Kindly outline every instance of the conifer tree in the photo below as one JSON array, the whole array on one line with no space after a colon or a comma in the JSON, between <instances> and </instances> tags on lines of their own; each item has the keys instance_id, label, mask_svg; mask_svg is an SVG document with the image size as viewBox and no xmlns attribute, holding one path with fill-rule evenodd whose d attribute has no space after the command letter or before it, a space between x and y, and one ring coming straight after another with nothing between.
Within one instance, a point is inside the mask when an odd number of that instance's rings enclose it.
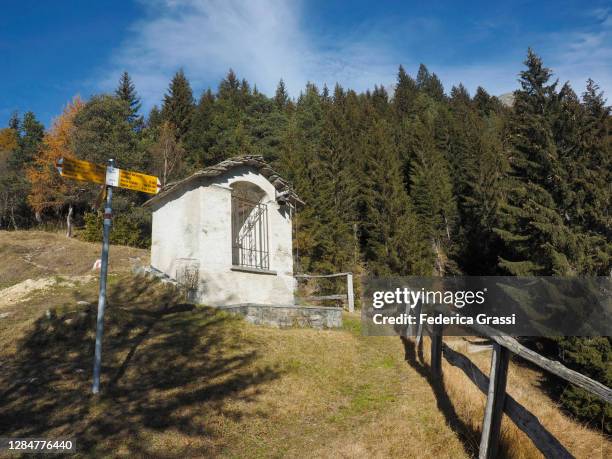
<instances>
[{"instance_id":1,"label":"conifer tree","mask_svg":"<svg viewBox=\"0 0 612 459\"><path fill-rule=\"evenodd\" d=\"M282 153L278 162L280 169L293 184L297 192L304 201L311 203L297 213L295 221L296 231L296 239L295 244L297 253L296 268L297 272L309 272L318 267L318 263L321 256L321 241L317 240L316 234L321 232L318 222L318 213L325 209L317 204L322 202L317 196L317 174L319 165L316 160L320 145L319 141L323 124L323 116L321 99L318 89L314 84L308 83L305 91L300 95L284 136L281 149Z\"/></svg>"},{"instance_id":2,"label":"conifer tree","mask_svg":"<svg viewBox=\"0 0 612 459\"><path fill-rule=\"evenodd\" d=\"M19 135L17 130L13 127L0 129L0 228L5 229L11 226L15 229L18 229L20 224L19 220L20 192L23 192L23 183L18 176L19 170L12 167L11 160L13 156L18 149ZM18 126L18 123L10 122L9 126Z\"/></svg>"},{"instance_id":3,"label":"conifer tree","mask_svg":"<svg viewBox=\"0 0 612 459\"><path fill-rule=\"evenodd\" d=\"M361 230L364 258L370 272L376 275L388 275L393 274L408 275L429 274L432 267L430 254L416 220L411 203L404 186L400 157L393 141L392 132L387 121L382 118L375 108L366 108L367 129L364 134L364 156L366 172L366 181L363 191L363 217Z\"/></svg>"},{"instance_id":4,"label":"conifer tree","mask_svg":"<svg viewBox=\"0 0 612 459\"><path fill-rule=\"evenodd\" d=\"M44 127L36 118L33 112L26 112L21 120L15 112L9 121L9 129L5 132L9 135L9 139L15 140L16 145L5 145L5 151L0 153L0 185L3 201L0 205L1 210L0 220L5 219L15 229L21 228L30 225L33 220L31 210L27 203L27 196L30 188L25 175L25 169L31 166L33 161L37 154L44 134ZM34 216L38 221L38 213Z\"/></svg>"},{"instance_id":5,"label":"conifer tree","mask_svg":"<svg viewBox=\"0 0 612 459\"><path fill-rule=\"evenodd\" d=\"M281 78L276 89L274 99L276 106L279 110L284 110L287 106L289 102L289 97L283 79Z\"/></svg>"},{"instance_id":6,"label":"conifer tree","mask_svg":"<svg viewBox=\"0 0 612 459\"><path fill-rule=\"evenodd\" d=\"M124 71L120 77L118 86L115 91L115 95L120 99L124 101L129 105L130 111L128 118L128 122L132 123L142 125L142 119L138 114L141 107L141 102L139 96L138 96L133 82L127 71Z\"/></svg>"},{"instance_id":7,"label":"conifer tree","mask_svg":"<svg viewBox=\"0 0 612 459\"><path fill-rule=\"evenodd\" d=\"M212 163L217 162L228 157L251 154L255 154L254 140L250 131L251 126L247 114L247 109L255 99L250 91L248 82L244 80L240 81L231 68L226 77L221 81L212 113L209 132L212 143L206 154L206 163Z\"/></svg>"},{"instance_id":8,"label":"conifer tree","mask_svg":"<svg viewBox=\"0 0 612 459\"><path fill-rule=\"evenodd\" d=\"M585 187L584 212L579 216L581 225L587 230L596 232L607 236L609 241L612 237L612 190L609 185L612 181L612 133L611 110L598 86L593 80L589 79L583 97L585 113L583 140L583 154L580 160L586 167L586 176L581 184Z\"/></svg>"},{"instance_id":9,"label":"conifer tree","mask_svg":"<svg viewBox=\"0 0 612 459\"><path fill-rule=\"evenodd\" d=\"M416 80L416 84L418 89L421 90L425 90L425 89L430 78L430 74L429 71L426 66L422 63L421 63L418 70Z\"/></svg>"},{"instance_id":10,"label":"conifer tree","mask_svg":"<svg viewBox=\"0 0 612 459\"><path fill-rule=\"evenodd\" d=\"M417 88L427 94L434 100L440 102L444 100L444 89L441 82L435 73L430 73L426 66L424 64L420 64L416 80Z\"/></svg>"},{"instance_id":11,"label":"conifer tree","mask_svg":"<svg viewBox=\"0 0 612 459\"><path fill-rule=\"evenodd\" d=\"M30 164L35 157L45 132L45 127L37 119L33 112L26 112L21 120L11 120L8 125L17 126L19 129L10 128L17 133L18 147L14 152L10 159L11 164L15 168L23 168Z\"/></svg>"},{"instance_id":12,"label":"conifer tree","mask_svg":"<svg viewBox=\"0 0 612 459\"><path fill-rule=\"evenodd\" d=\"M233 70L230 68L226 76L221 82L219 88L218 95L219 99L224 99L231 100L234 105L238 105L239 94L240 86L240 82L237 76Z\"/></svg>"},{"instance_id":13,"label":"conifer tree","mask_svg":"<svg viewBox=\"0 0 612 459\"><path fill-rule=\"evenodd\" d=\"M158 127L162 124L163 120L161 112L157 105L154 105L150 111L147 120L147 127L150 128L154 129Z\"/></svg>"},{"instance_id":14,"label":"conifer tree","mask_svg":"<svg viewBox=\"0 0 612 459\"><path fill-rule=\"evenodd\" d=\"M394 109L400 119L411 113L414 102L417 92L417 85L413 78L409 76L401 65L399 67L393 100Z\"/></svg>"},{"instance_id":15,"label":"conifer tree","mask_svg":"<svg viewBox=\"0 0 612 459\"><path fill-rule=\"evenodd\" d=\"M558 173L559 159L552 124L558 113L556 83L548 83L553 73L543 66L541 59L530 49L525 64L528 68L520 73L521 89L516 91L514 108L510 123L510 143L512 150L511 162L512 174L507 180L506 198L500 209L500 227L494 229L504 243L499 266L512 275L562 275L570 273L573 269L569 260L576 249L576 239L559 214L552 193L559 180Z\"/></svg>"},{"instance_id":16,"label":"conifer tree","mask_svg":"<svg viewBox=\"0 0 612 459\"><path fill-rule=\"evenodd\" d=\"M373 107L381 116L386 117L389 115L389 108L390 110L388 93L382 85L375 85L373 91L371 95L371 102Z\"/></svg>"},{"instance_id":17,"label":"conifer tree","mask_svg":"<svg viewBox=\"0 0 612 459\"><path fill-rule=\"evenodd\" d=\"M455 269L451 257L453 249L453 238L457 215L456 204L452 184L449 165L443 153L437 148L432 126L419 119L412 124L414 132L411 148L414 159L412 163L410 175L411 181L411 196L420 226L430 244L431 250L435 259L435 270L439 275Z\"/></svg>"},{"instance_id":18,"label":"conifer tree","mask_svg":"<svg viewBox=\"0 0 612 459\"><path fill-rule=\"evenodd\" d=\"M169 122L176 127L177 140L181 141L188 131L192 120L194 109L194 103L192 89L182 69L181 68L174 76L171 82L167 93L164 97L161 113L164 120Z\"/></svg>"},{"instance_id":19,"label":"conifer tree","mask_svg":"<svg viewBox=\"0 0 612 459\"><path fill-rule=\"evenodd\" d=\"M210 88L203 92L195 109L191 125L184 141L186 152L185 160L189 169L194 170L198 168L207 166L211 162L208 153L215 140L212 136L211 131L211 124L213 119L215 107L215 97Z\"/></svg>"},{"instance_id":20,"label":"conifer tree","mask_svg":"<svg viewBox=\"0 0 612 459\"><path fill-rule=\"evenodd\" d=\"M493 99L483 87L479 86L478 87L474 96L473 101L476 108L481 114L481 115L488 116L495 110L495 105Z\"/></svg>"},{"instance_id":21,"label":"conifer tree","mask_svg":"<svg viewBox=\"0 0 612 459\"><path fill-rule=\"evenodd\" d=\"M264 94L259 93L252 95L249 105L245 108L245 123L248 128L249 134L253 139L253 151L261 155L270 163L275 164L280 157L282 138L288 122L288 113L286 108L279 109L274 99L266 97Z\"/></svg>"},{"instance_id":22,"label":"conifer tree","mask_svg":"<svg viewBox=\"0 0 612 459\"><path fill-rule=\"evenodd\" d=\"M144 168L144 154L138 149L137 134L128 120L130 111L128 104L118 98L107 95L99 95L91 98L74 117L74 131L71 139L74 153L78 158L88 160L100 164L106 164L110 156L114 158L118 167L140 169Z\"/></svg>"},{"instance_id":23,"label":"conifer tree","mask_svg":"<svg viewBox=\"0 0 612 459\"><path fill-rule=\"evenodd\" d=\"M17 111L13 111L11 115L8 124L8 128L12 129L13 130L18 134L19 134L21 126L19 115Z\"/></svg>"},{"instance_id":24,"label":"conifer tree","mask_svg":"<svg viewBox=\"0 0 612 459\"><path fill-rule=\"evenodd\" d=\"M451 90L451 105L459 106L457 105L469 106L471 103L471 99L470 95L468 91L462 83L457 86L453 86Z\"/></svg>"}]
</instances>

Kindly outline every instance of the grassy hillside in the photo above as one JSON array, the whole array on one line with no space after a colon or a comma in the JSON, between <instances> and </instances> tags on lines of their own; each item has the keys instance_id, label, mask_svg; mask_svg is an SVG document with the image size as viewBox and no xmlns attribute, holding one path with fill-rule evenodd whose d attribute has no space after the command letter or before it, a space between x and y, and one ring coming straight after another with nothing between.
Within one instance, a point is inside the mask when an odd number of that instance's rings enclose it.
<instances>
[{"instance_id":1,"label":"grassy hillside","mask_svg":"<svg viewBox=\"0 0 612 459\"><path fill-rule=\"evenodd\" d=\"M122 247L111 248L111 270L103 356L102 396L90 395L97 286L95 277L86 277L100 245L67 240L61 236L41 233L0 233L0 250L11 258L11 264L0 264L0 277L13 288L26 278L48 277L56 281L0 307L0 437L74 437L81 456L160 457L463 457L476 455L484 399L456 369L444 366L446 394L441 394L428 381L426 368L414 357L407 364L401 340L390 337L362 337L358 316L345 316L342 330L275 329L250 325L239 318L205 307L185 304L178 293L158 283L129 274L130 257L146 258L146 252ZM538 374L512 364L508 390L536 414L579 457L606 457L610 443L602 436L578 425L562 414L538 388ZM502 446L506 457L539 457L528 440L505 422ZM471 357L488 372L486 352ZM21 262L33 249L35 254L28 260L44 268Z\"/></svg>"},{"instance_id":2,"label":"grassy hillside","mask_svg":"<svg viewBox=\"0 0 612 459\"><path fill-rule=\"evenodd\" d=\"M100 257L101 249L101 244L84 242L74 239L68 239L60 233L54 233L38 231L0 231L0 288L4 288L25 280L57 275L68 276L94 274L91 270L94 263ZM141 263L148 263L149 256L147 250L118 246L110 250L109 264L111 272L125 272L130 270L131 261L136 262L139 258Z\"/></svg>"}]
</instances>

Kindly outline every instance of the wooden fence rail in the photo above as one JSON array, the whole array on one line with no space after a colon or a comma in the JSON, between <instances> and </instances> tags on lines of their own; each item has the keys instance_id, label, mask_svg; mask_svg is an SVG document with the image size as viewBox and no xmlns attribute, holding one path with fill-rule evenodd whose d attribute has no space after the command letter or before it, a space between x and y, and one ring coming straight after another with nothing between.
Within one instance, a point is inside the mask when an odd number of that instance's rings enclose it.
<instances>
[{"instance_id":1,"label":"wooden fence rail","mask_svg":"<svg viewBox=\"0 0 612 459\"><path fill-rule=\"evenodd\" d=\"M432 377L442 379L442 356L452 365L461 369L467 376L487 397L478 458L485 459L497 457L502 417L504 413L531 439L536 447L545 457L564 458L573 457L557 439L539 422L538 418L521 405L506 392L508 366L511 354L516 354L543 369L598 396L608 403L612 403L612 389L564 366L560 362L552 361L520 344L516 339L484 326L474 327L477 333L490 339L494 342L489 378L467 357L453 350L442 341L443 329L440 325L426 328L431 338L431 365Z\"/></svg>"},{"instance_id":2,"label":"wooden fence rail","mask_svg":"<svg viewBox=\"0 0 612 459\"><path fill-rule=\"evenodd\" d=\"M312 301L335 300L343 300L347 302L349 312L354 312L354 301L353 278L353 274L350 272L342 272L344 273L324 274L298 274L293 277L306 279L319 278L328 278L346 276L347 280L347 294L340 294L317 296L308 296L303 299Z\"/></svg>"}]
</instances>

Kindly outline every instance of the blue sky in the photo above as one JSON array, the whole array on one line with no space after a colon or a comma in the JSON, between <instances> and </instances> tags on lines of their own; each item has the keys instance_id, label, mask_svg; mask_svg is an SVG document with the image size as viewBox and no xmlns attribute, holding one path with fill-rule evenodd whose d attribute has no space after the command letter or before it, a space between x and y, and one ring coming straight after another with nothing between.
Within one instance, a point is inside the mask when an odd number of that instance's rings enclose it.
<instances>
[{"instance_id":1,"label":"blue sky","mask_svg":"<svg viewBox=\"0 0 612 459\"><path fill-rule=\"evenodd\" d=\"M146 111L159 102L173 73L182 66L192 83L196 95L209 86L214 88L230 67L265 93L271 94L281 76L293 96L297 95L307 81L332 86L336 82L361 91L377 84L392 85L400 62L413 75L421 61L440 76L447 90L462 81L472 93L479 84L495 95L513 91L528 45L534 48L562 81L570 80L577 92L582 92L586 78L593 77L607 93L612 92L612 1L498 2L488 1L460 2L362 1L200 0L98 1L62 0L46 1L22 0L4 3L0 20L0 125L4 125L13 111L34 111L47 126L76 93L85 99L93 94L114 89L119 73L126 68L132 75Z\"/></svg>"}]
</instances>

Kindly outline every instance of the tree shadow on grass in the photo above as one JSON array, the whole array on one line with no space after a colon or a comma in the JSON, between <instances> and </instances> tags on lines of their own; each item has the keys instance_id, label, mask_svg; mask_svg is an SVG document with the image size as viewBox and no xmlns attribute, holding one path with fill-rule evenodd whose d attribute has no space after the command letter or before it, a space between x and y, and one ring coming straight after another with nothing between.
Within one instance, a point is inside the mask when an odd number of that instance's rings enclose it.
<instances>
[{"instance_id":1,"label":"tree shadow on grass","mask_svg":"<svg viewBox=\"0 0 612 459\"><path fill-rule=\"evenodd\" d=\"M423 339L420 340L417 347L414 340L401 336L400 338L404 347L405 359L422 377L426 379L433 391L436 398L438 408L444 416L447 423L458 436L462 443L466 454L472 457L476 457L478 453L480 432L476 431L472 427L461 420L454 407L444 387L443 379L432 376L429 363L426 363L423 353Z\"/></svg>"},{"instance_id":2,"label":"tree shadow on grass","mask_svg":"<svg viewBox=\"0 0 612 459\"><path fill-rule=\"evenodd\" d=\"M280 376L278 369L258 364L258 345L243 337L236 339L242 320L210 309L182 303L177 292L141 278L127 278L110 287L103 343L101 393L98 397L91 394L94 337L97 308L96 304L37 319L32 330L18 342L15 360L4 365L0 378L0 437L71 437L76 439L78 450L83 453L109 454L119 447L129 455L154 455L146 432L172 429L180 438L185 450L175 449L169 455L211 455L210 445L219 434L207 422L211 414L239 421L242 412L228 408L228 402L239 400L252 401L259 392L258 387ZM202 439L209 439L208 448L198 451L189 446L189 437L202 449Z\"/></svg>"}]
</instances>

